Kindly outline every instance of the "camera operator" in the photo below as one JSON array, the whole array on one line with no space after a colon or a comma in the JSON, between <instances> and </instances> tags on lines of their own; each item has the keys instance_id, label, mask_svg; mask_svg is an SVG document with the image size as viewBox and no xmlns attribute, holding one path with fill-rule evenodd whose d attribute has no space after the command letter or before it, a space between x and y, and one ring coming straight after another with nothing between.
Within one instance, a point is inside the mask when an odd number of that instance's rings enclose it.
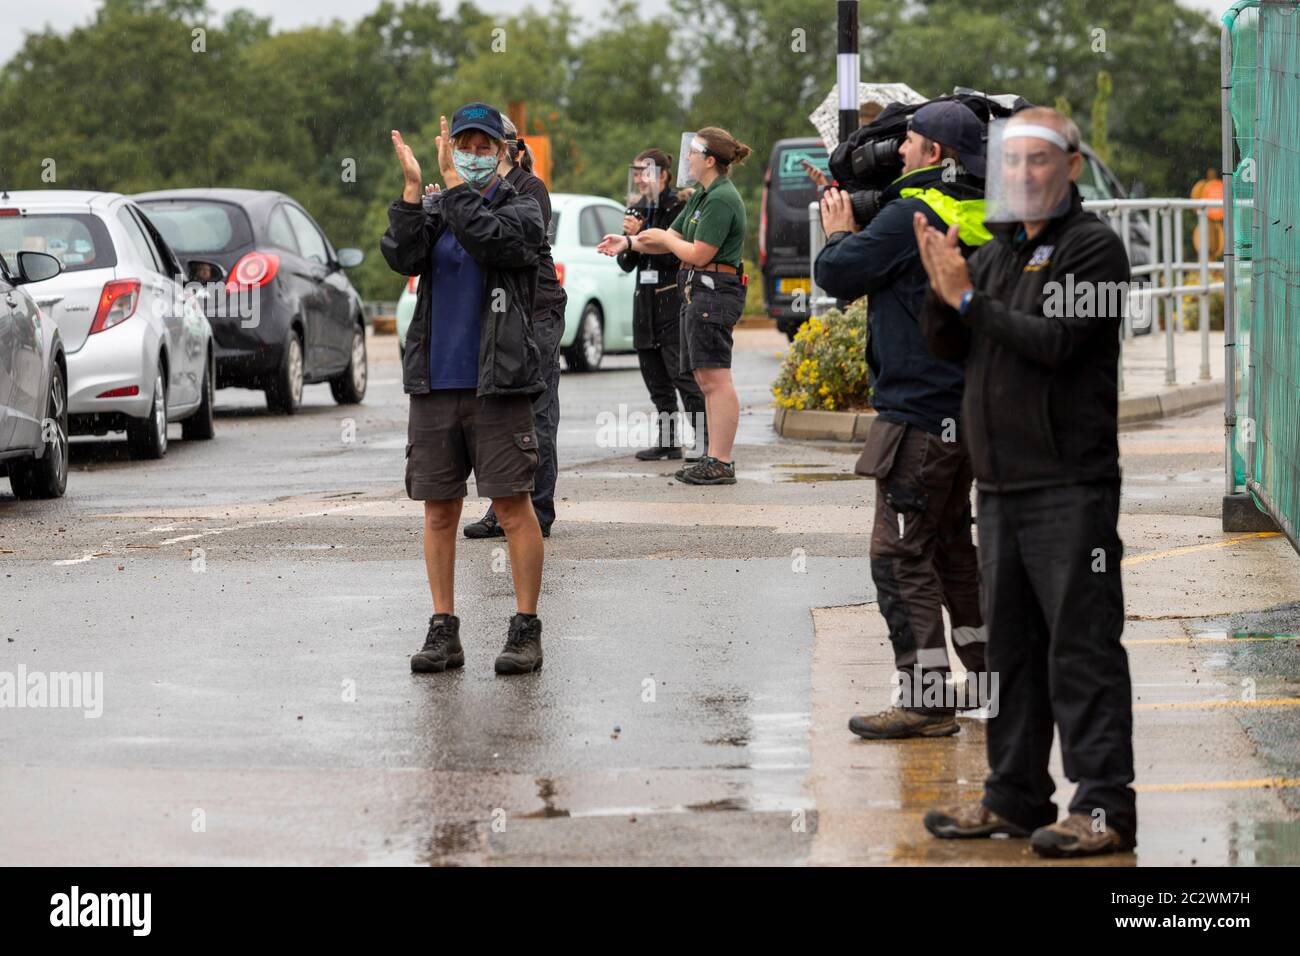
<instances>
[{"instance_id":1,"label":"camera operator","mask_svg":"<svg viewBox=\"0 0 1300 956\"><path fill-rule=\"evenodd\" d=\"M678 396L698 435L703 426L705 404L703 394L689 371L682 371L680 357L680 301L676 287L680 260L670 252L655 254L628 250L618 253L617 262L625 272L637 271L633 317L633 345L637 352L641 373L658 415L661 430L656 445L638 451L635 456L641 460L681 459L683 439L677 428ZM673 158L659 149L642 150L631 165L629 199L635 197L624 218L624 235L633 236L648 228L669 229L685 204L671 184Z\"/></svg>"},{"instance_id":2,"label":"camera operator","mask_svg":"<svg viewBox=\"0 0 1300 956\"><path fill-rule=\"evenodd\" d=\"M904 172L881 193L879 211L863 230L858 227L849 193L831 187L822 197L822 221L830 240L814 264L817 285L845 301L869 295L867 355L877 413L856 471L876 480L875 516L870 547L871 571L895 656L897 682L893 704L878 714L851 717L850 730L866 740L946 736L957 733L956 702L943 692L950 670L941 608L948 608L954 646L974 687L985 667L985 634L980 610L978 560L971 538L971 466L958 428L963 388L962 367L930 355L917 320L927 283L913 228L914 214L944 229L955 225L965 248L976 246L990 238L983 226L984 126L978 115L958 101L928 103L915 112L899 150Z\"/></svg>"}]
</instances>

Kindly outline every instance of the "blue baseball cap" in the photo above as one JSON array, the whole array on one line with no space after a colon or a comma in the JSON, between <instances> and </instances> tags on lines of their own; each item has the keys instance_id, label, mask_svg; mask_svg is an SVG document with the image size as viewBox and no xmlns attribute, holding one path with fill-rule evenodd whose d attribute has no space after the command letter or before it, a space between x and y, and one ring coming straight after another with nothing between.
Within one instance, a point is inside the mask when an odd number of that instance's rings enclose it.
<instances>
[{"instance_id":1,"label":"blue baseball cap","mask_svg":"<svg viewBox=\"0 0 1300 956\"><path fill-rule=\"evenodd\" d=\"M479 130L498 140L505 140L505 135L501 115L497 109L481 102L475 102L460 107L453 116L450 128L450 135L455 136L466 130Z\"/></svg>"},{"instance_id":2,"label":"blue baseball cap","mask_svg":"<svg viewBox=\"0 0 1300 956\"><path fill-rule=\"evenodd\" d=\"M972 175L983 178L986 172L986 147L984 139L984 124L970 108L954 99L926 104L914 113L909 124L909 129L933 141L955 149L962 164Z\"/></svg>"}]
</instances>

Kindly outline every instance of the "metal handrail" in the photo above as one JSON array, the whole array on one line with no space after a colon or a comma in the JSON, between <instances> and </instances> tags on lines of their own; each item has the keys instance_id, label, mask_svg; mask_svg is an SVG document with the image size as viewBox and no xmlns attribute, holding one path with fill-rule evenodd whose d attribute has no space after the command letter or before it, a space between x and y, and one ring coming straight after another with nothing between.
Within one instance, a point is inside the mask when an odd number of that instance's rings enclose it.
<instances>
[{"instance_id":1,"label":"metal handrail","mask_svg":"<svg viewBox=\"0 0 1300 956\"><path fill-rule=\"evenodd\" d=\"M1132 260L1131 216L1135 213L1146 213L1151 235L1151 263L1131 268L1132 279L1153 278L1152 284L1129 289L1129 314L1133 305L1151 305L1159 311L1151 316L1154 333L1156 314L1163 313L1166 339L1165 383L1173 386L1177 381L1174 338L1184 327L1184 298L1190 295L1197 296L1201 357L1198 378L1205 381L1211 378L1209 351L1209 295L1225 291L1225 282L1210 282L1209 270L1223 271L1223 263L1209 261L1209 211L1225 207L1222 200L1169 197L1093 200L1082 203L1084 208L1095 213L1104 213L1110 224L1120 235ZM1183 214L1195 212L1201 241L1197 249L1198 256L1195 262L1183 260ZM1197 269L1200 281L1194 284L1175 283L1174 275ZM1131 335L1131 316L1125 315L1123 341ZM1121 343L1121 359L1119 372L1120 390L1124 390ZM1225 252L1227 245L1227 233L1225 228Z\"/></svg>"}]
</instances>

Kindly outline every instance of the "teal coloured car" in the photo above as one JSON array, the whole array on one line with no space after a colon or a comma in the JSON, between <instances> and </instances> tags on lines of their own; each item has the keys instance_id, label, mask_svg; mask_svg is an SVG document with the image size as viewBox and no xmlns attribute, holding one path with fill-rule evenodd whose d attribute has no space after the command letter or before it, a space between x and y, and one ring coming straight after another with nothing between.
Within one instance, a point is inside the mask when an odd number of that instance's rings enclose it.
<instances>
[{"instance_id":1,"label":"teal coloured car","mask_svg":"<svg viewBox=\"0 0 1300 956\"><path fill-rule=\"evenodd\" d=\"M615 258L597 253L596 246L606 233L622 234L624 205L600 196L553 193L550 244L559 279L567 294L565 329L560 345L568 368L574 371L592 371L599 367L604 355L633 352L632 319L635 273L623 272ZM402 352L416 303L417 277L408 278L396 307L397 331Z\"/></svg>"}]
</instances>

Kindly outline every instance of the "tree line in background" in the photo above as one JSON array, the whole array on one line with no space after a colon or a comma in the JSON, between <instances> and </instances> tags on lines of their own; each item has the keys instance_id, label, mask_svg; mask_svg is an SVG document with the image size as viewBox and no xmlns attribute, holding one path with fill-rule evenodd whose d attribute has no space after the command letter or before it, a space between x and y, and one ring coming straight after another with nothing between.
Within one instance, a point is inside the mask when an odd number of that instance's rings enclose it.
<instances>
[{"instance_id":1,"label":"tree line in background","mask_svg":"<svg viewBox=\"0 0 1300 956\"><path fill-rule=\"evenodd\" d=\"M620 196L631 157L651 144L675 154L682 129L722 125L756 151L733 176L750 209L749 253L755 249L763 165L776 139L816 134L806 117L835 84L835 5L798 0L670 0L670 13L646 19L631 0L612 0L599 22L581 22L562 0L547 9L492 16L465 0L453 9L434 0L380 4L357 22L274 32L271 21L241 8L218 20L203 0L105 0L92 22L66 33L33 33L0 72L0 186L7 188L84 188L130 192L193 186L233 186L283 190L305 205L338 246L360 246L368 256L352 278L366 298L394 299L399 285L376 252L389 204L402 187L387 131L401 128L433 180L437 116L476 98L504 108L514 100L527 102L529 131L552 137L554 190ZM911 0L862 0L862 79L905 82L925 95L938 95L959 84L1067 108L1125 184L1140 181L1150 195L1184 195L1218 154L1219 33L1208 17L1166 0Z\"/></svg>"}]
</instances>

